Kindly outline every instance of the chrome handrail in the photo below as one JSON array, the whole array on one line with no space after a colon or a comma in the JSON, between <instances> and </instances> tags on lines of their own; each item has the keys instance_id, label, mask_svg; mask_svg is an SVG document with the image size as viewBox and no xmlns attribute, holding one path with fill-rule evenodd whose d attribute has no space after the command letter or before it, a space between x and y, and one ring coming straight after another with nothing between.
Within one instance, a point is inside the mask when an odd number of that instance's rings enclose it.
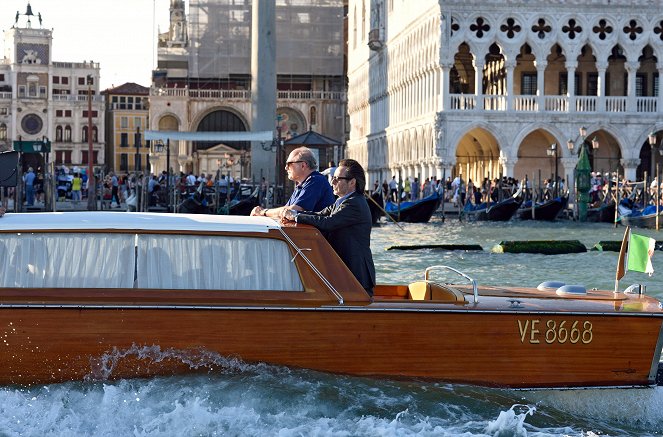
<instances>
[{"instance_id":1,"label":"chrome handrail","mask_svg":"<svg viewBox=\"0 0 663 437\"><path fill-rule=\"evenodd\" d=\"M475 304L478 303L478 285L477 281L464 273L452 267L444 265L438 265L432 266L426 268L424 275L425 275L425 280L429 280L429 274L432 270L441 269L445 270L449 270L467 279L472 284L474 301Z\"/></svg>"}]
</instances>

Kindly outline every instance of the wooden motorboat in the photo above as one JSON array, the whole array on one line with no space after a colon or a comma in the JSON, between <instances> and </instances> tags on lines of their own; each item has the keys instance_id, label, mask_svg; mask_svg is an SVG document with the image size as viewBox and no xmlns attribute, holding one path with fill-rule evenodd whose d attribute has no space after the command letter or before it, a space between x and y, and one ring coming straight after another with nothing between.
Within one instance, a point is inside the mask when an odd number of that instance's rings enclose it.
<instances>
[{"instance_id":1,"label":"wooden motorboat","mask_svg":"<svg viewBox=\"0 0 663 437\"><path fill-rule=\"evenodd\" d=\"M523 202L517 212L518 219L527 220L554 221L565 207L568 203L568 197L564 196L565 197L557 197L544 202L536 202L532 205L532 201Z\"/></svg>"},{"instance_id":2,"label":"wooden motorboat","mask_svg":"<svg viewBox=\"0 0 663 437\"><path fill-rule=\"evenodd\" d=\"M441 200L441 196L436 191L432 194L419 200L402 202L398 204L390 201L386 202L385 209L393 219L399 222L420 223L425 223L429 221L434 213L439 207Z\"/></svg>"},{"instance_id":3,"label":"wooden motorboat","mask_svg":"<svg viewBox=\"0 0 663 437\"><path fill-rule=\"evenodd\" d=\"M0 221L0 336L0 383L28 385L75 380L98 380L215 371L223 357L345 374L378 377L419 378L487 386L529 388L654 386L663 342L663 312L658 301L643 294L629 294L548 284L535 288L479 286L466 275L444 265L428 269L420 281L402 285L377 285L372 300L315 227L301 225L286 226L264 217L134 213L75 212L59 213L7 214ZM471 282L453 286L432 281L439 271L458 273Z\"/></svg>"},{"instance_id":4,"label":"wooden motorboat","mask_svg":"<svg viewBox=\"0 0 663 437\"><path fill-rule=\"evenodd\" d=\"M463 210L463 215L475 220L482 221L506 221L510 220L519 208L522 201L519 197L514 196L495 203L482 203L476 206L468 202Z\"/></svg>"}]
</instances>

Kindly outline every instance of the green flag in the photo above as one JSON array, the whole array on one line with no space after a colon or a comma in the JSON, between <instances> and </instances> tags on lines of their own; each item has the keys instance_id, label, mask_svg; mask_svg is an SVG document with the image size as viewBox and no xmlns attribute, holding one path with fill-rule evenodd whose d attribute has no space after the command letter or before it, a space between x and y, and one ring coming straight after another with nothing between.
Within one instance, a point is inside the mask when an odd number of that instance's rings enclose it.
<instances>
[{"instance_id":1,"label":"green flag","mask_svg":"<svg viewBox=\"0 0 663 437\"><path fill-rule=\"evenodd\" d=\"M627 257L627 269L633 271L648 273L651 276L654 272L651 260L655 249L655 240L652 238L632 233L630 234Z\"/></svg>"}]
</instances>

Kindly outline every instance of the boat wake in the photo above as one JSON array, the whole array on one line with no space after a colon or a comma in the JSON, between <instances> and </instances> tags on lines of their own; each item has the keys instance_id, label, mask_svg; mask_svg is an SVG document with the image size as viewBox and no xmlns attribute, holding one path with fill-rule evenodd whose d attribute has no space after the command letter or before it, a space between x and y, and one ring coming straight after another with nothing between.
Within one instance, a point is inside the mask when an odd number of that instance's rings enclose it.
<instances>
[{"instance_id":1,"label":"boat wake","mask_svg":"<svg viewBox=\"0 0 663 437\"><path fill-rule=\"evenodd\" d=\"M663 386L653 388L629 389L600 389L528 392L524 397L540 406L550 407L576 417L590 418L611 424L629 434L640 435L655 431L660 433L663 429Z\"/></svg>"},{"instance_id":2,"label":"boat wake","mask_svg":"<svg viewBox=\"0 0 663 437\"><path fill-rule=\"evenodd\" d=\"M223 356L215 352L203 349L189 349L185 350L169 349L162 349L159 345L144 346L133 344L130 348L124 349L115 348L99 357L90 358L90 372L84 379L88 381L94 381L115 379L114 370L128 366L135 367L136 376L148 376L154 373L181 373L185 371L245 372L254 369L259 365L249 364L236 357L228 356ZM172 372L157 372L165 367L172 370Z\"/></svg>"}]
</instances>

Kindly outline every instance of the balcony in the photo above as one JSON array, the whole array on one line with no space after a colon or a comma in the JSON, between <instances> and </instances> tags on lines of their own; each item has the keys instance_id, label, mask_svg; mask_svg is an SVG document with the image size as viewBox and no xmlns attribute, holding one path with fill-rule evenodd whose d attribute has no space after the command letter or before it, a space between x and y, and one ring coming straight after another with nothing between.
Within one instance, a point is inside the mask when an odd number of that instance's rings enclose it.
<instances>
[{"instance_id":1,"label":"balcony","mask_svg":"<svg viewBox=\"0 0 663 437\"><path fill-rule=\"evenodd\" d=\"M12 92L0 92L0 100L11 100L12 96Z\"/></svg>"},{"instance_id":2,"label":"balcony","mask_svg":"<svg viewBox=\"0 0 663 437\"><path fill-rule=\"evenodd\" d=\"M174 97L184 97L200 99L228 99L251 100L251 90L204 90L181 88L152 88L150 91L150 96ZM338 91L277 91L277 99L282 100L314 100L318 101L323 100L346 101L346 93Z\"/></svg>"},{"instance_id":3,"label":"balcony","mask_svg":"<svg viewBox=\"0 0 663 437\"><path fill-rule=\"evenodd\" d=\"M604 96L600 97L594 96L556 96L547 95L542 97L527 95L518 95L513 98L509 109L507 96L498 95L450 94L450 111L528 112L533 113L543 112L548 113L624 113L655 114L663 112L658 97L632 97L633 105L629 106L629 96Z\"/></svg>"}]
</instances>

